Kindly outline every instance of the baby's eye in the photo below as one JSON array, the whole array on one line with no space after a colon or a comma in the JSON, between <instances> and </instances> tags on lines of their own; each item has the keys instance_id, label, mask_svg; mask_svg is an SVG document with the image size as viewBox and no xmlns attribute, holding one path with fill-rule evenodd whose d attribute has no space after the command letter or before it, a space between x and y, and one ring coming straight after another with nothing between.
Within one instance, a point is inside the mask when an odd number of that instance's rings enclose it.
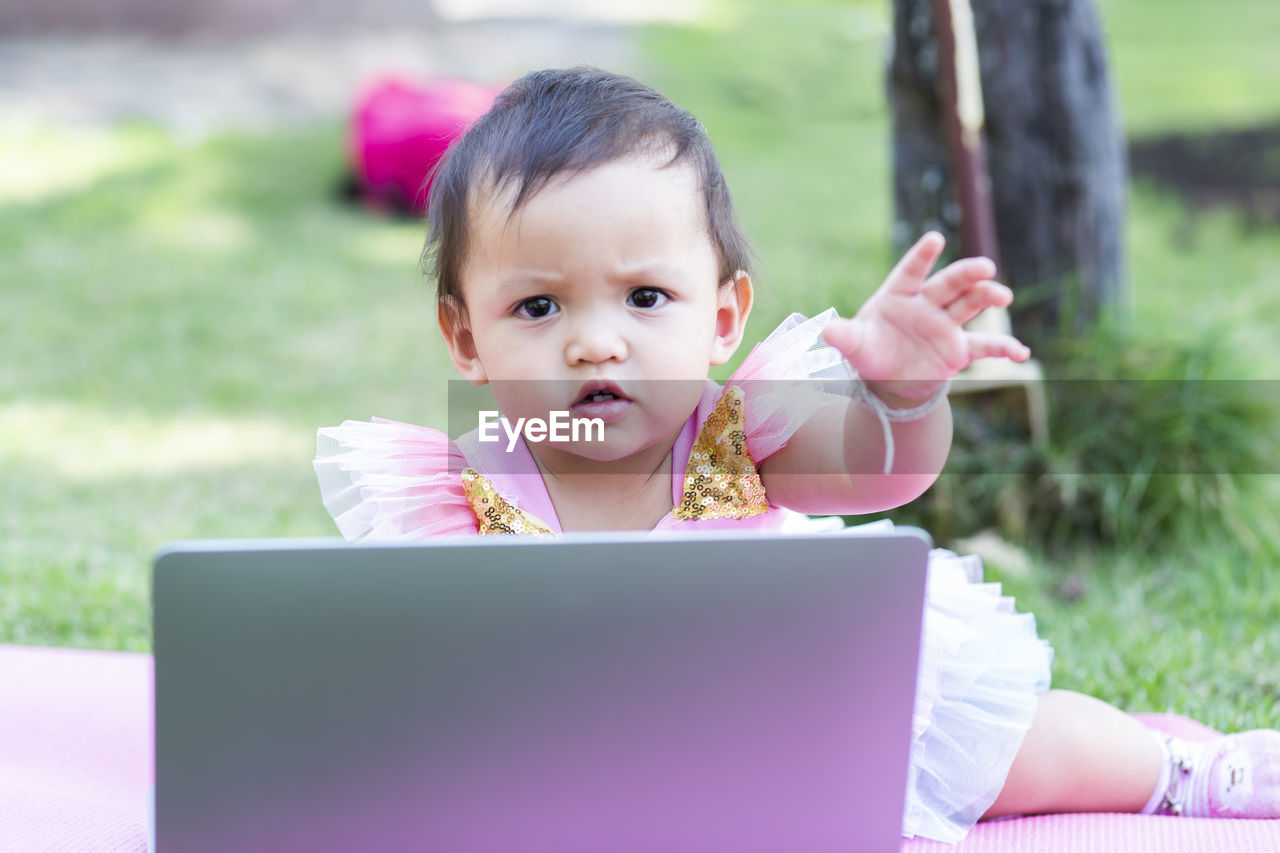
<instances>
[{"instance_id":1,"label":"baby's eye","mask_svg":"<svg viewBox=\"0 0 1280 853\"><path fill-rule=\"evenodd\" d=\"M652 288L637 288L628 295L628 304L635 308L648 309L657 307L668 301L670 297L663 291Z\"/></svg>"},{"instance_id":2,"label":"baby's eye","mask_svg":"<svg viewBox=\"0 0 1280 853\"><path fill-rule=\"evenodd\" d=\"M559 310L558 305L550 298L540 296L524 300L517 306L514 313L518 316L530 319L539 319L555 313Z\"/></svg>"}]
</instances>

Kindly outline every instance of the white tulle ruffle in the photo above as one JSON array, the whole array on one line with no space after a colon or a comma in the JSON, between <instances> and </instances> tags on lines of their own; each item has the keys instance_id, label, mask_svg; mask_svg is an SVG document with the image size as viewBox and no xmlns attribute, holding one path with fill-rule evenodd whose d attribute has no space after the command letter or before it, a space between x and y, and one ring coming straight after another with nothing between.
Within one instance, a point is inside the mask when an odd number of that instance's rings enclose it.
<instances>
[{"instance_id":1,"label":"white tulle ruffle","mask_svg":"<svg viewBox=\"0 0 1280 853\"><path fill-rule=\"evenodd\" d=\"M1013 599L1002 595L1000 584L975 582L981 577L981 564L977 556L958 556L942 549L930 554L921 659L914 715L910 778L903 830L905 835L921 835L946 842L959 842L996 800L1034 716L1039 695L1049 689L1052 647L1037 636L1034 616L1016 612Z\"/></svg>"},{"instance_id":2,"label":"white tulle ruffle","mask_svg":"<svg viewBox=\"0 0 1280 853\"><path fill-rule=\"evenodd\" d=\"M913 716L908 785L902 833L952 843L962 840L997 798L1033 718L1039 695L1049 689L1053 648L1038 636L1033 615L1016 612L1013 599L1003 595L999 583L983 583L980 558L934 548L929 559L919 672ZM891 521L884 520L847 529L850 534L884 532L894 529ZM831 519L808 519L813 529L830 529ZM804 523L796 523L791 532L803 532Z\"/></svg>"},{"instance_id":3,"label":"white tulle ruffle","mask_svg":"<svg viewBox=\"0 0 1280 853\"><path fill-rule=\"evenodd\" d=\"M314 464L324 504L333 517L341 534L348 540L407 541L442 535L477 533L477 523L463 489L460 473L467 463L461 452L442 431L375 418L371 422L347 421L338 426L318 430L317 455Z\"/></svg>"},{"instance_id":4,"label":"white tulle ruffle","mask_svg":"<svg viewBox=\"0 0 1280 853\"><path fill-rule=\"evenodd\" d=\"M796 313L789 316L764 340L754 347L727 383L744 389L744 413L748 450L754 460L763 460L783 447L800 426L820 408L847 400L857 375L840 352L822 340L822 330L839 315L833 308L812 318Z\"/></svg>"}]
</instances>

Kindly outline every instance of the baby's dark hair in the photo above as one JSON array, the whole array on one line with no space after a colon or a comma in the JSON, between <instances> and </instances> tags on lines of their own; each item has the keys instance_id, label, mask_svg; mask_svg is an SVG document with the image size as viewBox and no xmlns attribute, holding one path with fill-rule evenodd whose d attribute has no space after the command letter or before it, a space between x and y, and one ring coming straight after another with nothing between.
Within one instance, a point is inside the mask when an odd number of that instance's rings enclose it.
<instances>
[{"instance_id":1,"label":"baby's dark hair","mask_svg":"<svg viewBox=\"0 0 1280 853\"><path fill-rule=\"evenodd\" d=\"M429 232L423 256L424 269L437 280L437 300L463 309L460 273L469 248L471 205L478 191L497 193L510 186L515 192L511 214L556 176L577 174L635 153L673 153L665 166L687 163L695 170L704 199L709 234L719 261L720 282L749 267L753 251L737 220L724 177L704 127L695 117L651 88L631 78L586 67L534 71L511 84L496 97L493 105L448 152L435 173L428 203Z\"/></svg>"}]
</instances>

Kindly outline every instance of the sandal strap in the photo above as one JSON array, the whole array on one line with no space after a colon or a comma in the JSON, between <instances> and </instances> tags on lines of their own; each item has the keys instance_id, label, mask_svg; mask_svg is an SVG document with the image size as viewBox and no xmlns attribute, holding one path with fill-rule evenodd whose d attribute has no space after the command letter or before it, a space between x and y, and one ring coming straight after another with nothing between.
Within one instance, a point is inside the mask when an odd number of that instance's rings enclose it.
<instances>
[{"instance_id":1,"label":"sandal strap","mask_svg":"<svg viewBox=\"0 0 1280 853\"><path fill-rule=\"evenodd\" d=\"M1189 792L1189 779L1193 768L1190 754L1184 742L1179 739L1166 735L1164 739L1170 763L1170 771L1169 784L1161 800L1154 813L1158 815L1180 816L1183 812L1186 799Z\"/></svg>"}]
</instances>

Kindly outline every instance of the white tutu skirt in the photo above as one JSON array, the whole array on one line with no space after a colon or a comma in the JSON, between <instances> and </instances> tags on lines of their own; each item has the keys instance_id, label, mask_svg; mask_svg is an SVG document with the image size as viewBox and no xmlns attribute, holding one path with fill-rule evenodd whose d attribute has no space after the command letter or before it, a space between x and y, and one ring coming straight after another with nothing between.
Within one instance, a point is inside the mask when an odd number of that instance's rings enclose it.
<instances>
[{"instance_id":1,"label":"white tutu skirt","mask_svg":"<svg viewBox=\"0 0 1280 853\"><path fill-rule=\"evenodd\" d=\"M950 843L961 841L997 798L1034 716L1038 695L1049 689L1053 649L1037 635L1034 616L1015 611L1013 599L1002 595L999 583L983 583L981 560L936 548L930 555L905 810L902 831L905 837L921 836ZM840 520L797 518L782 527L787 531L840 528ZM851 534L892 530L892 522L884 521L848 529Z\"/></svg>"}]
</instances>

